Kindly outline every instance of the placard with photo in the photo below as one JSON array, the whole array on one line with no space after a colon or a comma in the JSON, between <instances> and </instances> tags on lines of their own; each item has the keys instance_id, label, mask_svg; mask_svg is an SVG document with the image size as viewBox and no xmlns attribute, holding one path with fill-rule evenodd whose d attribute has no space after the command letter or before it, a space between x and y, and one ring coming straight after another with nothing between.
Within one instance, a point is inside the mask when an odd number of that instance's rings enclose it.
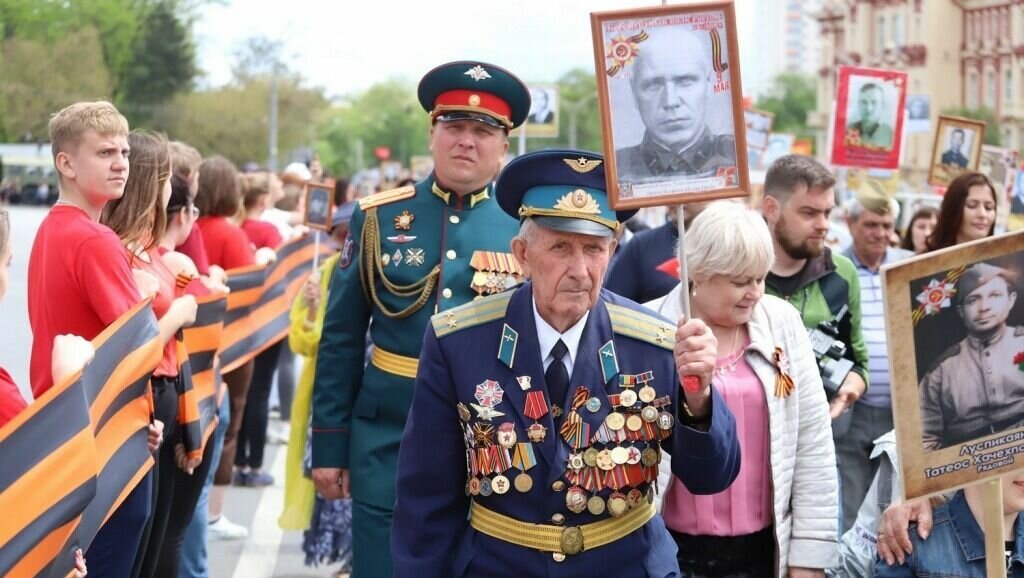
<instances>
[{"instance_id":1,"label":"placard with photo","mask_svg":"<svg viewBox=\"0 0 1024 578\"><path fill-rule=\"evenodd\" d=\"M833 128L832 164L851 167L898 169L904 118L904 102L906 95L907 73L902 71L852 67L840 67L838 71L836 112Z\"/></svg>"},{"instance_id":2,"label":"placard with photo","mask_svg":"<svg viewBox=\"0 0 1024 578\"><path fill-rule=\"evenodd\" d=\"M306 183L305 211L303 224L310 228L325 231L329 231L331 227L331 220L333 209L333 200L334 188L328 183L314 183Z\"/></svg>"},{"instance_id":3,"label":"placard with photo","mask_svg":"<svg viewBox=\"0 0 1024 578\"><path fill-rule=\"evenodd\" d=\"M940 116L938 120L928 179L929 184L941 187L947 187L958 176L966 172L977 170L981 155L981 150L984 139L985 123L969 119L949 116Z\"/></svg>"}]
</instances>

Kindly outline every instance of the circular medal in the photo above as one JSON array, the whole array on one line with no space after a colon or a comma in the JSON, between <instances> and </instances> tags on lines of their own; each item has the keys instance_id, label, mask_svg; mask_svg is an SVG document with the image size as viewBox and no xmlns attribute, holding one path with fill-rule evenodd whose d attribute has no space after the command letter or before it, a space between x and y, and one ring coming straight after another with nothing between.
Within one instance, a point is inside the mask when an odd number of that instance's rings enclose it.
<instances>
[{"instance_id":1,"label":"circular medal","mask_svg":"<svg viewBox=\"0 0 1024 578\"><path fill-rule=\"evenodd\" d=\"M569 458L568 466L571 470L577 471L581 470L584 466L584 461L582 455L578 453L574 454L571 454Z\"/></svg>"},{"instance_id":2,"label":"circular medal","mask_svg":"<svg viewBox=\"0 0 1024 578\"><path fill-rule=\"evenodd\" d=\"M586 466L593 467L597 467L597 459L599 452L594 448L590 446L583 454L583 459Z\"/></svg>"},{"instance_id":3,"label":"circular medal","mask_svg":"<svg viewBox=\"0 0 1024 578\"><path fill-rule=\"evenodd\" d=\"M613 469L615 464L612 458L611 452L606 449L599 452L597 458L597 465L600 469L605 471L609 471Z\"/></svg>"},{"instance_id":4,"label":"circular medal","mask_svg":"<svg viewBox=\"0 0 1024 578\"><path fill-rule=\"evenodd\" d=\"M485 273L477 271L479 272L475 272L472 278L472 285L483 287L487 285L487 276Z\"/></svg>"},{"instance_id":5,"label":"circular medal","mask_svg":"<svg viewBox=\"0 0 1024 578\"><path fill-rule=\"evenodd\" d=\"M609 413L606 417L605 422L609 429L613 431L618 431L622 429L625 425L625 417L620 413Z\"/></svg>"},{"instance_id":6,"label":"circular medal","mask_svg":"<svg viewBox=\"0 0 1024 578\"><path fill-rule=\"evenodd\" d=\"M674 424L674 417L670 413L666 412L662 412L659 416L658 421L658 425L660 429L665 430L671 430Z\"/></svg>"},{"instance_id":7,"label":"circular medal","mask_svg":"<svg viewBox=\"0 0 1024 578\"><path fill-rule=\"evenodd\" d=\"M640 450L634 446L629 446L631 447L627 448L628 456L626 463L632 465L640 463L642 456Z\"/></svg>"},{"instance_id":8,"label":"circular medal","mask_svg":"<svg viewBox=\"0 0 1024 578\"><path fill-rule=\"evenodd\" d=\"M475 496L480 494L481 484L479 479L474 477L469 480L469 490L471 494Z\"/></svg>"},{"instance_id":9,"label":"circular medal","mask_svg":"<svg viewBox=\"0 0 1024 578\"><path fill-rule=\"evenodd\" d=\"M581 488L577 486L573 486L568 489L566 495L566 505L567 509L574 513L582 513L587 507L587 501L586 492Z\"/></svg>"},{"instance_id":10,"label":"circular medal","mask_svg":"<svg viewBox=\"0 0 1024 578\"><path fill-rule=\"evenodd\" d=\"M645 497L643 492L638 489L634 488L628 492L627 497L627 503L630 509L635 508L639 506L645 501Z\"/></svg>"},{"instance_id":11,"label":"circular medal","mask_svg":"<svg viewBox=\"0 0 1024 578\"><path fill-rule=\"evenodd\" d=\"M517 436L515 430L515 424L511 422L506 422L499 425L497 433L497 441L500 446L507 449L514 447L517 441Z\"/></svg>"},{"instance_id":12,"label":"circular medal","mask_svg":"<svg viewBox=\"0 0 1024 578\"><path fill-rule=\"evenodd\" d=\"M641 462L643 466L650 467L659 463L659 451L651 447L646 447L641 453Z\"/></svg>"},{"instance_id":13,"label":"circular medal","mask_svg":"<svg viewBox=\"0 0 1024 578\"><path fill-rule=\"evenodd\" d=\"M586 403L586 409L592 413L598 412L601 408L601 402L600 398L596 397L590 397Z\"/></svg>"},{"instance_id":14,"label":"circular medal","mask_svg":"<svg viewBox=\"0 0 1024 578\"><path fill-rule=\"evenodd\" d=\"M611 452L611 457L614 464L619 465L625 464L628 458L628 452L626 448L620 446L614 448Z\"/></svg>"},{"instance_id":15,"label":"circular medal","mask_svg":"<svg viewBox=\"0 0 1024 578\"><path fill-rule=\"evenodd\" d=\"M633 414L629 416L626 421L626 428L630 431L636 432L641 430L643 426L643 422L642 418L638 415Z\"/></svg>"},{"instance_id":16,"label":"circular medal","mask_svg":"<svg viewBox=\"0 0 1024 578\"><path fill-rule=\"evenodd\" d=\"M659 413L656 407L650 406L645 406L641 412L641 416L644 421L651 423L657 421Z\"/></svg>"},{"instance_id":17,"label":"circular medal","mask_svg":"<svg viewBox=\"0 0 1024 578\"><path fill-rule=\"evenodd\" d=\"M607 508L610 515L614 517L618 517L624 514L628 508L628 503L626 497L622 494L618 492L614 492L607 500Z\"/></svg>"},{"instance_id":18,"label":"circular medal","mask_svg":"<svg viewBox=\"0 0 1024 578\"><path fill-rule=\"evenodd\" d=\"M525 471L515 477L514 483L516 490L522 493L527 493L533 488L533 480Z\"/></svg>"},{"instance_id":19,"label":"circular medal","mask_svg":"<svg viewBox=\"0 0 1024 578\"><path fill-rule=\"evenodd\" d=\"M638 395L639 399L644 403L651 403L656 397L656 391L652 386L646 385L639 389Z\"/></svg>"},{"instance_id":20,"label":"circular medal","mask_svg":"<svg viewBox=\"0 0 1024 578\"><path fill-rule=\"evenodd\" d=\"M491 480L485 477L480 482L480 495L485 497L489 496L493 493L493 489Z\"/></svg>"},{"instance_id":21,"label":"circular medal","mask_svg":"<svg viewBox=\"0 0 1024 578\"><path fill-rule=\"evenodd\" d=\"M535 423L527 428L527 435L531 442L538 443L542 443L546 436L547 428L539 423Z\"/></svg>"},{"instance_id":22,"label":"circular medal","mask_svg":"<svg viewBox=\"0 0 1024 578\"><path fill-rule=\"evenodd\" d=\"M495 494L502 495L506 494L509 490L511 486L507 477L503 475L497 475L492 480L492 489Z\"/></svg>"},{"instance_id":23,"label":"circular medal","mask_svg":"<svg viewBox=\"0 0 1024 578\"><path fill-rule=\"evenodd\" d=\"M621 405L628 408L633 406L637 401L637 394L631 389L626 389L621 392L620 397L620 401Z\"/></svg>"},{"instance_id":24,"label":"circular medal","mask_svg":"<svg viewBox=\"0 0 1024 578\"><path fill-rule=\"evenodd\" d=\"M587 503L587 509L591 514L596 516L601 514L605 512L606 507L604 499L600 497L595 495L590 498Z\"/></svg>"}]
</instances>

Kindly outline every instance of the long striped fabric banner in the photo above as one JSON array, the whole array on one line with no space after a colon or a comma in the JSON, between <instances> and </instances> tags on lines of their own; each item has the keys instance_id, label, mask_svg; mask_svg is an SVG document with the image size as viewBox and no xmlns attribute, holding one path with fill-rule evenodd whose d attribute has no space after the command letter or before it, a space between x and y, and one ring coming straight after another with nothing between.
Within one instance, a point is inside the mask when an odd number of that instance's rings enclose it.
<instances>
[{"instance_id":1,"label":"long striped fabric banner","mask_svg":"<svg viewBox=\"0 0 1024 578\"><path fill-rule=\"evenodd\" d=\"M315 250L314 240L311 234L287 242L277 249L277 260L267 266L251 266L227 271L230 292L227 298L227 310L224 321L224 329L220 352L223 373L233 371L286 336L290 325L289 314L292 303L306 277L311 273ZM320 243L320 255L329 255L330 250L325 243Z\"/></svg>"},{"instance_id":2,"label":"long striped fabric banner","mask_svg":"<svg viewBox=\"0 0 1024 578\"><path fill-rule=\"evenodd\" d=\"M147 446L148 427L152 414L150 376L162 357L162 345L149 301L145 300L126 313L92 341L96 353L93 361L79 375L55 386L0 430L0 510L4 519L0 527L0 576L12 578L33 577L64 578L74 566L74 550L87 550L98 530L154 464Z\"/></svg>"},{"instance_id":3,"label":"long striped fabric banner","mask_svg":"<svg viewBox=\"0 0 1024 578\"><path fill-rule=\"evenodd\" d=\"M218 406L217 385L220 380L217 364L217 352L222 338L223 324L227 303L226 294L212 294L198 299L198 307L195 324L183 330L183 348L189 355L179 355L179 369L182 383L191 383L191 387L186 386L186 394L180 398L179 419L184 429L186 451L190 457L202 456L206 444L218 424Z\"/></svg>"}]
</instances>

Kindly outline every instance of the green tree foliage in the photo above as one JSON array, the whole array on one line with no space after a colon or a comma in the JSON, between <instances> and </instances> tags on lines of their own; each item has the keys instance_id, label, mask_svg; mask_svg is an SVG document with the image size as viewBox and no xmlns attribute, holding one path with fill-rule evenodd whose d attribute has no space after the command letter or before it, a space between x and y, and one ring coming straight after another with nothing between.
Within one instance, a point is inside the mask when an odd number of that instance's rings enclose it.
<instances>
[{"instance_id":1,"label":"green tree foliage","mask_svg":"<svg viewBox=\"0 0 1024 578\"><path fill-rule=\"evenodd\" d=\"M755 107L775 114L772 132L790 133L795 134L797 138L813 138L815 132L807 127L807 114L816 109L816 86L813 78L793 73L784 73L776 77L771 88L765 96L757 100Z\"/></svg>"},{"instance_id":2,"label":"green tree foliage","mask_svg":"<svg viewBox=\"0 0 1024 578\"><path fill-rule=\"evenodd\" d=\"M961 117L986 123L986 129L984 135L984 144L996 146L1001 146L1001 136L997 117L994 111L986 107L975 108L961 107L944 109L940 114Z\"/></svg>"},{"instance_id":3,"label":"green tree foliage","mask_svg":"<svg viewBox=\"0 0 1024 578\"><path fill-rule=\"evenodd\" d=\"M89 28L81 28L48 44L44 41L12 38L3 42L3 58L0 62L0 128L0 136L10 140L32 140L44 143L48 138L47 125L50 115L67 105L79 100L110 99L112 90L112 81L103 60L101 43L96 30Z\"/></svg>"},{"instance_id":4,"label":"green tree foliage","mask_svg":"<svg viewBox=\"0 0 1024 578\"><path fill-rule=\"evenodd\" d=\"M134 124L150 119L156 106L169 100L178 93L190 90L197 71L195 49L188 25L177 12L175 2L164 0L151 7L142 22L142 26L132 49L132 60L125 69L119 84L118 100L123 111Z\"/></svg>"}]
</instances>

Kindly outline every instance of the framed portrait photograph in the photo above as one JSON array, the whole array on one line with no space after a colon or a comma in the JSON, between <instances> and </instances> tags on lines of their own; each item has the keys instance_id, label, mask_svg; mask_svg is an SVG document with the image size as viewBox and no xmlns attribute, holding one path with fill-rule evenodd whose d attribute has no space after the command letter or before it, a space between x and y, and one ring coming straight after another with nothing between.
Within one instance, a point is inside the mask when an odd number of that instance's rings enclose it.
<instances>
[{"instance_id":1,"label":"framed portrait photograph","mask_svg":"<svg viewBox=\"0 0 1024 578\"><path fill-rule=\"evenodd\" d=\"M774 122L774 114L772 113L751 108L744 110L744 115L746 131L746 142L749 149L763 150L767 148L769 136Z\"/></svg>"},{"instance_id":2,"label":"framed portrait photograph","mask_svg":"<svg viewBox=\"0 0 1024 578\"><path fill-rule=\"evenodd\" d=\"M305 211L303 224L310 228L325 231L330 231L333 208L332 198L334 193L334 187L326 183L306 183Z\"/></svg>"},{"instance_id":3,"label":"framed portrait photograph","mask_svg":"<svg viewBox=\"0 0 1024 578\"><path fill-rule=\"evenodd\" d=\"M907 72L900 71L853 67L840 67L838 71L836 111L833 128L831 164L850 167L897 169L902 138L907 80Z\"/></svg>"},{"instance_id":4,"label":"framed portrait photograph","mask_svg":"<svg viewBox=\"0 0 1024 578\"><path fill-rule=\"evenodd\" d=\"M597 83L605 153L605 168L610 204L617 209L638 208L749 195L746 136L737 41L735 10L732 0L593 13L591 19Z\"/></svg>"},{"instance_id":5,"label":"framed portrait photograph","mask_svg":"<svg viewBox=\"0 0 1024 578\"><path fill-rule=\"evenodd\" d=\"M1024 263L1024 231L959 245L882 268L885 312L892 383L891 390L905 496L911 499L943 492L1024 467Z\"/></svg>"},{"instance_id":6,"label":"framed portrait photograph","mask_svg":"<svg viewBox=\"0 0 1024 578\"><path fill-rule=\"evenodd\" d=\"M511 132L509 136L517 136L524 129L528 138L557 138L559 134L559 91L557 85L536 85L532 84L528 86L531 98L531 105L525 123Z\"/></svg>"},{"instance_id":7,"label":"framed portrait photograph","mask_svg":"<svg viewBox=\"0 0 1024 578\"><path fill-rule=\"evenodd\" d=\"M931 108L931 100L930 95L920 94L911 94L906 97L906 134L925 134L931 132L931 124L930 120Z\"/></svg>"},{"instance_id":8,"label":"framed portrait photograph","mask_svg":"<svg viewBox=\"0 0 1024 578\"><path fill-rule=\"evenodd\" d=\"M958 176L965 172L978 170L986 123L969 119L949 116L939 116L935 133L935 138L929 172L928 183L935 186L946 187Z\"/></svg>"}]
</instances>

